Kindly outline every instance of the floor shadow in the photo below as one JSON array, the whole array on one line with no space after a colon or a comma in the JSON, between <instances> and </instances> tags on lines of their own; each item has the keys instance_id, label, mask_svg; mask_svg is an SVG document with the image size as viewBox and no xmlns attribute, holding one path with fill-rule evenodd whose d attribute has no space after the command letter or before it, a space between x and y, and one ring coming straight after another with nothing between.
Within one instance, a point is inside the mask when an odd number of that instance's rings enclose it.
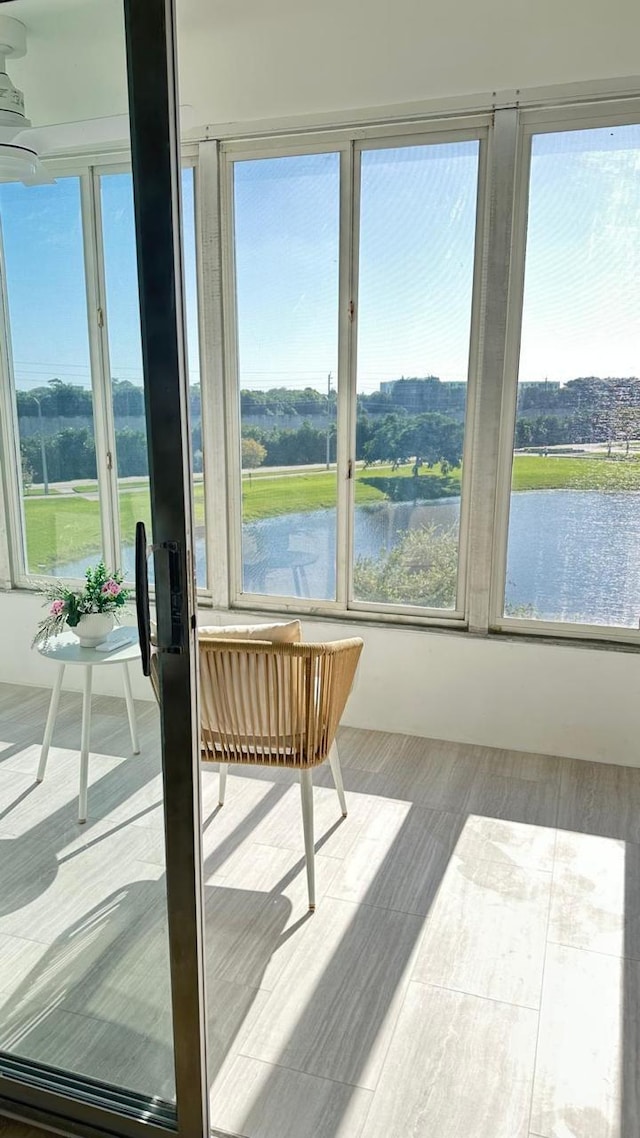
<instances>
[{"instance_id":1,"label":"floor shadow","mask_svg":"<svg viewBox=\"0 0 640 1138\"><path fill-rule=\"evenodd\" d=\"M3 730L8 733L10 746L0 751L0 770L9 765L17 749L28 746L39 746L43 740L47 713L49 693L41 689L3 683L0 695L0 736L5 742ZM130 754L131 745L127 719L121 697L94 694L92 698L92 738L100 738L100 753L117 757ZM82 699L81 692L66 690L61 694L52 743L56 749L79 751ZM136 709L139 731L144 734L157 720L157 704L137 700Z\"/></svg>"},{"instance_id":2,"label":"floor shadow","mask_svg":"<svg viewBox=\"0 0 640 1138\"><path fill-rule=\"evenodd\" d=\"M49 946L42 945L42 955L11 994L0 998L0 1049L13 1055L143 1093L172 1099L174 1092L168 951L163 881L135 881L111 894L67 927Z\"/></svg>"},{"instance_id":3,"label":"floor shadow","mask_svg":"<svg viewBox=\"0 0 640 1138\"><path fill-rule=\"evenodd\" d=\"M278 783L271 786L265 795L215 848L212 852L205 857L203 865L205 879L220 870L236 850L255 829L258 823L264 820L274 807L286 793L289 788L286 783ZM203 826L204 831L212 824L215 817L224 810L224 806L215 809L210 817Z\"/></svg>"},{"instance_id":4,"label":"floor shadow","mask_svg":"<svg viewBox=\"0 0 640 1138\"><path fill-rule=\"evenodd\" d=\"M209 1075L212 1083L242 1032L249 1055L256 1016L250 1014L270 964L284 948L285 980L291 987L292 1014L274 1052L265 1063L267 1077L248 1104L236 1129L249 1136L263 1132L284 1067L341 1084L343 1095L323 1123L322 1138L331 1138L343 1125L350 1098L372 1082L371 1066L396 1005L426 919L470 812L484 814L473 765L454 782L438 784L438 793L460 793L459 802L448 808L441 842L424 873L416 834L429 812L429 803L412 801L401 792L402 780L379 764L372 770L349 766L348 749L341 751L347 792L388 800L393 810L401 806L396 831L355 904L337 901L347 915L342 923L325 922L323 897L314 917L305 911L290 924L294 909L286 891L298 876L304 884L303 849L272 889L262 891L215 883L205 886L205 921L209 1035ZM0 1004L0 1046L35 1059L94 1077L98 1065L113 1072L110 1080L130 1088L171 1098L173 1076L164 879L133 881L110 894L48 946L19 987ZM91 790L100 809L87 825L113 820L81 849L59 855L75 824L76 796L20 836L0 840L0 911L14 912L51 886L60 864L139 820L154 806L146 806L121 820L117 811L158 772L134 759L123 781L120 766L102 776ZM222 836L204 860L205 879L224 872L226 864L289 792L293 778L258 770L242 773L265 781L264 793L228 829L225 809L214 808L203 823L207 838L215 840L217 825ZM624 977L632 1009L625 1016L624 1113L623 1138L638 1135L637 1041L638 964L631 961ZM508 775L488 772L495 783L500 818L524 821L536 791L533 779L512 795ZM338 817L316 838L316 851L321 852L343 825L347 831L351 820ZM411 913L393 896L396 887L419 897L419 908ZM629 861L628 894L637 898L638 866ZM294 936L303 931L308 953L290 953ZM314 964L313 929L318 929L320 966ZM315 969L314 982L305 986L305 968ZM319 771L318 785L328 786L329 774ZM22 802L6 806L9 816Z\"/></svg>"},{"instance_id":5,"label":"floor shadow","mask_svg":"<svg viewBox=\"0 0 640 1138\"><path fill-rule=\"evenodd\" d=\"M161 881L134 881L110 895L67 928L50 946L43 946L41 958L9 996L0 997L0 1051L113 1085L171 1101L175 1096L168 938L165 904L165 882ZM282 944L292 905L286 898L240 889L206 886L205 891L209 1051L209 1075L213 1081L247 1017L267 965ZM245 926L239 919L240 913L251 918Z\"/></svg>"},{"instance_id":6,"label":"floor shadow","mask_svg":"<svg viewBox=\"0 0 640 1138\"><path fill-rule=\"evenodd\" d=\"M47 890L55 879L61 864L136 822L141 822L152 810L162 806L161 798L122 819L116 814L131 798L161 774L160 745L153 751L127 759L92 782L90 760L89 813L86 823L79 825L77 815L77 794L78 764L65 762L64 773L55 769L55 754L50 755L50 768L42 784L35 781L9 801L0 801L0 831L8 835L26 825L24 832L0 838L0 916L26 906ZM23 813L26 807L38 809L59 786L62 778L67 780L71 793L64 802L29 825ZM59 857L60 851L77 838L83 838L82 849ZM10 747L12 757L20 753L20 743ZM34 777L39 755L34 750L33 761ZM88 837L97 825L101 828L94 838ZM14 769L13 774L29 777L25 772ZM103 825L113 813L113 825ZM0 733L6 733L0 719Z\"/></svg>"},{"instance_id":7,"label":"floor shadow","mask_svg":"<svg viewBox=\"0 0 640 1138\"><path fill-rule=\"evenodd\" d=\"M335 1080L336 1095L326 1101L320 1127L323 1138L339 1133L358 1086L375 1086L383 1058L376 1051L382 1041L385 1055L390 1037L382 1035L397 1012L398 994L403 990L410 962L425 929L426 920L470 813L467 805L478 790L479 761L461 778L458 811L438 812L448 820L440 855L432 859L429 875L418 883L416 831L431 812L428 803L407 801L397 790L395 771L387 781L384 770L350 769L347 750L340 747L347 793L373 794L406 805L406 812L373 877L346 916L338 934L330 920L323 924L323 898L313 919L320 938L336 940L326 964L315 972L309 938L305 939L306 952L293 959L286 976L292 991L283 995L282 1032L276 1032L264 1013L244 1049L246 1055L263 1059L265 1074L244 1108L234 1115L233 1129L248 1136L270 1132L265 1119L273 1119L282 1086L283 1067L320 1080ZM512 787L500 785L498 820L522 822L526 810L521 799L535 797L535 783L531 781L510 798ZM395 875L399 889L405 889L407 873L420 896L420 914L395 910L392 883ZM316 982L304 984L303 958ZM553 794L550 809L555 826L557 802ZM212 1100L212 1121L218 1125L214 1093ZM299 1132L286 1126L287 1138ZM258 1040L254 1050L250 1039ZM391 1133L388 1138L404 1138Z\"/></svg>"},{"instance_id":8,"label":"floor shadow","mask_svg":"<svg viewBox=\"0 0 640 1138\"><path fill-rule=\"evenodd\" d=\"M290 930L285 931L292 909L290 901L284 896L222 886L206 886L205 892L206 985L208 1009L208 1067L210 1083L214 1081L229 1053L255 999L267 966L288 938Z\"/></svg>"}]
</instances>

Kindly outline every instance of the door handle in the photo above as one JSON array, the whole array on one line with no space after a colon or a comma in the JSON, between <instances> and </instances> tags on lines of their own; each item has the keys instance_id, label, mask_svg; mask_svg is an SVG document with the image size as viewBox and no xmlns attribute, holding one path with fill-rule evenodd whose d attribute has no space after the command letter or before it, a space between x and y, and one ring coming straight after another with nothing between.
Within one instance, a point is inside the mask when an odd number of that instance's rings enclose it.
<instances>
[{"instance_id":1,"label":"door handle","mask_svg":"<svg viewBox=\"0 0 640 1138\"><path fill-rule=\"evenodd\" d=\"M149 596L148 557L151 552L163 552L168 556L170 623L170 639L168 644L158 643L152 645L157 653L181 654L184 650L185 641L182 614L184 595L184 585L179 543L171 541L151 545L147 544L146 529L144 523L140 521L136 525L135 551L136 555L136 605L143 674L148 677L151 673L151 650L152 646Z\"/></svg>"}]
</instances>

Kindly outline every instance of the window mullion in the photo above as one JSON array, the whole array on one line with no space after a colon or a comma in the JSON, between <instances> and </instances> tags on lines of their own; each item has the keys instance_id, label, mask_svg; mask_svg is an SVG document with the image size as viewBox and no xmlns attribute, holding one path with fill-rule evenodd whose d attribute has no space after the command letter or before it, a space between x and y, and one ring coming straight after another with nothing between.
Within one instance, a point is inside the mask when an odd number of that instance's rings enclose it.
<instances>
[{"instance_id":1,"label":"window mullion","mask_svg":"<svg viewBox=\"0 0 640 1138\"><path fill-rule=\"evenodd\" d=\"M511 263L507 319L504 377L498 461L491 593L490 600L489 625L495 630L503 620L507 571L507 549L511 498L512 470L516 423L520 345L523 311L525 257L531 153L531 134L518 131L517 172L511 250Z\"/></svg>"},{"instance_id":2,"label":"window mullion","mask_svg":"<svg viewBox=\"0 0 640 1138\"><path fill-rule=\"evenodd\" d=\"M214 607L229 608L229 560L228 553L229 533L227 507L229 493L224 378L223 315L219 162L218 143L212 140L200 144L196 178L196 219L202 435L208 587L211 591Z\"/></svg>"},{"instance_id":3,"label":"window mullion","mask_svg":"<svg viewBox=\"0 0 640 1138\"><path fill-rule=\"evenodd\" d=\"M506 376L507 318L517 170L518 113L515 108L495 112L494 125L489 144L489 183L486 205L485 252L482 282L482 310L479 352L479 370L473 428L473 465L471 481L470 518L467 552L469 629L475 632L487 632L490 624L490 602L500 443L500 422Z\"/></svg>"},{"instance_id":4,"label":"window mullion","mask_svg":"<svg viewBox=\"0 0 640 1138\"><path fill-rule=\"evenodd\" d=\"M94 409L94 426L98 485L104 557L109 568L118 568L120 564L120 545L115 438L109 353L104 268L99 177L93 170L81 176L81 195L89 341Z\"/></svg>"},{"instance_id":5,"label":"window mullion","mask_svg":"<svg viewBox=\"0 0 640 1138\"><path fill-rule=\"evenodd\" d=\"M224 391L223 421L226 432L226 525L227 584L230 606L239 600L242 591L242 495L240 402L239 385L235 250L234 193L234 163L223 150L221 154L219 176L220 223L221 231L221 272L223 319Z\"/></svg>"},{"instance_id":6,"label":"window mullion","mask_svg":"<svg viewBox=\"0 0 640 1138\"><path fill-rule=\"evenodd\" d=\"M354 189L356 156L353 144L340 152L340 190L339 306L338 345L337 422L336 464L337 468L336 587L336 602L345 609L350 595L354 495L352 475L355 469L356 375L356 346L355 291L357 287L357 266L355 262L357 214L355 207Z\"/></svg>"},{"instance_id":7,"label":"window mullion","mask_svg":"<svg viewBox=\"0 0 640 1138\"><path fill-rule=\"evenodd\" d=\"M0 528L0 586L6 587L24 580L27 576L26 533L23 498L21 452L20 448L13 361L2 230L0 226L0 383L3 395L0 405L1 438L4 461L2 475L4 498L6 505L6 520Z\"/></svg>"}]
</instances>

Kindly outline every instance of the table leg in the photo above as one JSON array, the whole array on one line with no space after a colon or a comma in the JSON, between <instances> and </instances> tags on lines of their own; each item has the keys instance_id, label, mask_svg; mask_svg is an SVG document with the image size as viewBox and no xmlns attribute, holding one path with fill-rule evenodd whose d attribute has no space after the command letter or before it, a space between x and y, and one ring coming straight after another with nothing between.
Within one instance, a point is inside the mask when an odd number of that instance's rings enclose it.
<instances>
[{"instance_id":1,"label":"table leg","mask_svg":"<svg viewBox=\"0 0 640 1138\"><path fill-rule=\"evenodd\" d=\"M39 783L43 781L45 774L47 761L58 709L61 690L65 669L65 664L60 664L52 692L39 764L37 774L37 780Z\"/></svg>"},{"instance_id":2,"label":"table leg","mask_svg":"<svg viewBox=\"0 0 640 1138\"><path fill-rule=\"evenodd\" d=\"M310 592L305 566L299 566L300 596L305 597L310 596Z\"/></svg>"},{"instance_id":3,"label":"table leg","mask_svg":"<svg viewBox=\"0 0 640 1138\"><path fill-rule=\"evenodd\" d=\"M92 676L92 665L87 665L85 669L85 677L83 693L82 720L79 800L79 823L86 823L87 813L87 795L90 734L91 704Z\"/></svg>"},{"instance_id":4,"label":"table leg","mask_svg":"<svg viewBox=\"0 0 640 1138\"><path fill-rule=\"evenodd\" d=\"M132 749L134 754L140 754L140 749L137 732L136 717L127 662L123 662L123 680L125 696L131 739Z\"/></svg>"}]
</instances>

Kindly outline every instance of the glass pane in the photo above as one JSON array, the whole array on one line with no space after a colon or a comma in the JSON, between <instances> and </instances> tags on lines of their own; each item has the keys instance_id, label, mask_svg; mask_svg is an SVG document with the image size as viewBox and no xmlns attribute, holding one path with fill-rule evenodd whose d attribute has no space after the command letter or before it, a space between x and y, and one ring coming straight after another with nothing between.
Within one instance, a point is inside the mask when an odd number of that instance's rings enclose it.
<instances>
[{"instance_id":1,"label":"glass pane","mask_svg":"<svg viewBox=\"0 0 640 1138\"><path fill-rule=\"evenodd\" d=\"M150 501L138 299L133 193L131 173L105 174L100 178L107 305L107 322L113 396L123 569L129 579L133 579L135 524L143 519L150 533ZM192 390L191 411L192 415L197 582L200 587L206 587L206 555L204 529L204 502L197 311L194 187L193 169L189 167L182 171L184 261L189 365Z\"/></svg>"},{"instance_id":2,"label":"glass pane","mask_svg":"<svg viewBox=\"0 0 640 1138\"><path fill-rule=\"evenodd\" d=\"M92 389L88 336L79 178L64 178L51 185L25 186L20 183L0 184L0 205L17 406L26 544L27 571L31 574L82 577L85 566L103 553L97 482Z\"/></svg>"},{"instance_id":3,"label":"glass pane","mask_svg":"<svg viewBox=\"0 0 640 1138\"><path fill-rule=\"evenodd\" d=\"M339 230L340 155L331 153L235 163L235 240L242 465L242 590L253 593L329 599L336 596L336 474L335 467Z\"/></svg>"},{"instance_id":4,"label":"glass pane","mask_svg":"<svg viewBox=\"0 0 640 1138\"><path fill-rule=\"evenodd\" d=\"M539 135L533 138L522 332L509 533L505 613L514 617L637 628L640 615L640 381L638 377L640 248L640 125Z\"/></svg>"},{"instance_id":5,"label":"glass pane","mask_svg":"<svg viewBox=\"0 0 640 1138\"><path fill-rule=\"evenodd\" d=\"M110 641L94 648L80 646L73 602L65 595L59 629L32 654L30 684L0 684L0 1082L10 1073L47 1089L61 1073L68 1097L111 1109L114 1133L127 1128L117 1114L148 1120L157 1106L175 1127L175 1084L164 833L163 767L158 708L141 669L133 602L117 610L122 626L101 633ZM82 590L85 583L71 580L98 563L103 552L94 437L102 429L103 375L91 373L90 336L97 326L95 304L88 308L80 177L62 177L47 185L47 153L62 146L72 152L125 143L128 129L123 3L88 5L49 0L44 5L18 0L3 7L2 35L13 33L4 11L26 22L27 52L22 59L6 58L8 76L24 90L27 113L44 131L18 123L20 145L42 148L34 185L22 185L25 157L16 168L4 145L0 173L0 208L6 273L0 268L8 299L11 354L16 383L28 572L53 574L52 587ZM132 258L122 265L120 315L130 340L137 325L136 263ZM52 601L42 598L44 606L19 624L10 650L26 657L38 618L47 616ZM105 608L116 587L100 580L90 596L94 608ZM56 64L57 80L52 82L39 49L46 43ZM134 699L124 703L129 678ZM68 1131L61 1104L58 1125Z\"/></svg>"},{"instance_id":6,"label":"glass pane","mask_svg":"<svg viewBox=\"0 0 640 1138\"><path fill-rule=\"evenodd\" d=\"M453 610L456 604L462 456L464 438L474 259L479 142L468 142L365 151L362 155L358 330L357 411L353 595L357 601Z\"/></svg>"}]
</instances>

